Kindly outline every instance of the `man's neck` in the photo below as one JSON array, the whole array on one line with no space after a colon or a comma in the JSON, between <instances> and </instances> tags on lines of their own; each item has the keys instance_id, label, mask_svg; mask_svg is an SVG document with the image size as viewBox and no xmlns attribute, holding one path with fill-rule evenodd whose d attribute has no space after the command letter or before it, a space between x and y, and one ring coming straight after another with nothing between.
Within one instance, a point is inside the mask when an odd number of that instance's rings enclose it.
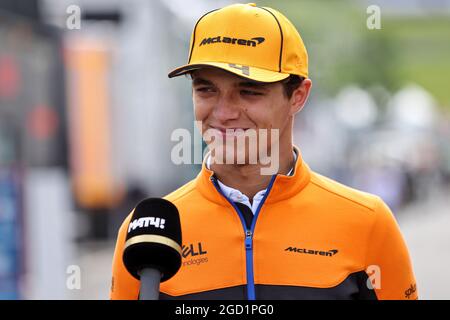
<instances>
[{"instance_id":1,"label":"man's neck","mask_svg":"<svg viewBox=\"0 0 450 320\"><path fill-rule=\"evenodd\" d=\"M238 190L245 194L249 199L253 199L256 193L267 188L272 176L270 175L262 175L261 170L264 166L260 164L247 164L243 165L217 164L213 162L211 165L211 170L214 171L216 177L224 184L230 187ZM287 174L292 168L294 164L293 146L291 144L285 147L286 150L279 150L279 168L278 173L283 174Z\"/></svg>"}]
</instances>

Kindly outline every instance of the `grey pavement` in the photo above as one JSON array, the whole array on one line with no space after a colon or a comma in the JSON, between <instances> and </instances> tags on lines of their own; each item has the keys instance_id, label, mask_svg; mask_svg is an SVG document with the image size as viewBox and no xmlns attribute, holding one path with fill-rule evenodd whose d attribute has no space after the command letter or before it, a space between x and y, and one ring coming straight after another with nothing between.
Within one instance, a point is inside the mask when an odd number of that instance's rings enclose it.
<instances>
[{"instance_id":1,"label":"grey pavement","mask_svg":"<svg viewBox=\"0 0 450 320\"><path fill-rule=\"evenodd\" d=\"M398 220L409 249L416 277L418 290L420 299L450 299L450 258L450 193L446 193L432 199L407 208L398 214Z\"/></svg>"}]
</instances>

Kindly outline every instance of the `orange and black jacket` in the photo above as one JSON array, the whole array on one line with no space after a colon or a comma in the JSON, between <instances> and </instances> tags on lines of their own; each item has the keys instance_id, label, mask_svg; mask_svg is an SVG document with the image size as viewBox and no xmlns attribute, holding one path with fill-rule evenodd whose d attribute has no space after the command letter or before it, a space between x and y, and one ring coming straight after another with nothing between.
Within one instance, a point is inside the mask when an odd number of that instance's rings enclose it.
<instances>
[{"instance_id":1,"label":"orange and black jacket","mask_svg":"<svg viewBox=\"0 0 450 320\"><path fill-rule=\"evenodd\" d=\"M293 176L273 175L264 198L254 215L250 219L245 205L233 203L222 194L213 173L203 164L201 171L196 178L165 197L176 205L180 213L183 237L182 265L178 273L160 286L160 299L411 299L418 299L416 285L408 251L394 216L381 199L376 196L352 189L311 171L296 148L298 156ZM119 231L113 262L113 276L110 297L114 299L137 299L139 295L139 282L128 273L122 261L122 254L130 215L124 221Z\"/></svg>"}]
</instances>

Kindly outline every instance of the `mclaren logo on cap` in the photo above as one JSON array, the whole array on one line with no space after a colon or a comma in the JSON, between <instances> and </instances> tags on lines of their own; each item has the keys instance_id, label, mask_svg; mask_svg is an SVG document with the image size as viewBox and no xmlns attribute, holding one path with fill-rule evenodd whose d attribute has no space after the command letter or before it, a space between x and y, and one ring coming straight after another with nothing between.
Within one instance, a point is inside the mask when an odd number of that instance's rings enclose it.
<instances>
[{"instance_id":1,"label":"mclaren logo on cap","mask_svg":"<svg viewBox=\"0 0 450 320\"><path fill-rule=\"evenodd\" d=\"M204 38L201 42L199 46L210 44L219 43L234 44L246 46L250 46L255 47L255 46L260 44L265 41L265 38L261 37L256 37L249 39L251 40L245 39L233 38L227 37L218 36L214 37Z\"/></svg>"}]
</instances>

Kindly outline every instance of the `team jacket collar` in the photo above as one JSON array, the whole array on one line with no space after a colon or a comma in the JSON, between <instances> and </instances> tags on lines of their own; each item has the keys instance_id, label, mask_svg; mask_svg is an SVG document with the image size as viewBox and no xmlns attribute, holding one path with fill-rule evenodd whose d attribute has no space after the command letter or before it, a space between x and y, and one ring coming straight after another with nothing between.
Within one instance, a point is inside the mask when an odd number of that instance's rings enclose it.
<instances>
[{"instance_id":1,"label":"team jacket collar","mask_svg":"<svg viewBox=\"0 0 450 320\"><path fill-rule=\"evenodd\" d=\"M299 193L310 181L310 170L306 163L303 160L299 148L294 145L294 149L298 157L295 166L293 175L289 176L278 174L276 176L273 184L265 203L272 203L287 199ZM204 160L203 162L201 171L196 179L196 186L203 196L209 200L221 205L225 206L229 205L228 201L218 192L213 183L214 172L206 167Z\"/></svg>"}]
</instances>

